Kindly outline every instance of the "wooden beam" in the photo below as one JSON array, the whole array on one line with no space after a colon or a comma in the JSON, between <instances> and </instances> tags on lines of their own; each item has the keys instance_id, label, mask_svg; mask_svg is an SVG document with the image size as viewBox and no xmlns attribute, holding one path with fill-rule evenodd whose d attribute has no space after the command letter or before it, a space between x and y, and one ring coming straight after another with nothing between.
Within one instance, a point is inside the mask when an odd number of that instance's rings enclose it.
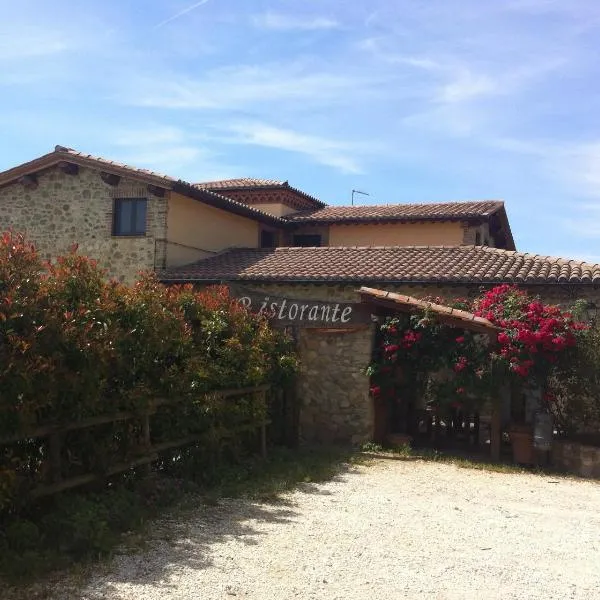
<instances>
[{"instance_id":1,"label":"wooden beam","mask_svg":"<svg viewBox=\"0 0 600 600\"><path fill-rule=\"evenodd\" d=\"M118 175L106 172L105 173L104 171L100 173L100 176L103 182L113 187L118 185L121 179Z\"/></svg>"},{"instance_id":2,"label":"wooden beam","mask_svg":"<svg viewBox=\"0 0 600 600\"><path fill-rule=\"evenodd\" d=\"M38 186L38 182L36 174L28 174L30 175L25 175L18 179L18 183L20 183L26 189L36 189Z\"/></svg>"},{"instance_id":3,"label":"wooden beam","mask_svg":"<svg viewBox=\"0 0 600 600\"><path fill-rule=\"evenodd\" d=\"M147 187L149 194L161 198L165 197L166 192L164 188L158 186L152 185L149 184Z\"/></svg>"},{"instance_id":4,"label":"wooden beam","mask_svg":"<svg viewBox=\"0 0 600 600\"><path fill-rule=\"evenodd\" d=\"M77 175L79 172L79 165L66 161L62 161L58 163L58 168L64 173L68 175Z\"/></svg>"}]
</instances>

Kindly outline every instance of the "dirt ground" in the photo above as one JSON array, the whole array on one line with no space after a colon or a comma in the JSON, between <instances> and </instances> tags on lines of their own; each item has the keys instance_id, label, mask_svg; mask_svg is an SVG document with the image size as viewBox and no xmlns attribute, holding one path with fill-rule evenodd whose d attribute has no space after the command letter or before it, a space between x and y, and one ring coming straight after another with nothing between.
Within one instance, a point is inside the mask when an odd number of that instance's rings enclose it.
<instances>
[{"instance_id":1,"label":"dirt ground","mask_svg":"<svg viewBox=\"0 0 600 600\"><path fill-rule=\"evenodd\" d=\"M156 600L177 599L212 600L231 598L274 600L293 598L328 600L410 599L600 599L600 487L599 483L544 475L496 473L422 461L378 460L369 465L354 467L326 484L308 484L273 504L224 499L218 506L199 506L189 517L158 523L146 551L117 556L109 566L86 583L77 596L86 600ZM74 597L58 586L52 598Z\"/></svg>"}]
</instances>

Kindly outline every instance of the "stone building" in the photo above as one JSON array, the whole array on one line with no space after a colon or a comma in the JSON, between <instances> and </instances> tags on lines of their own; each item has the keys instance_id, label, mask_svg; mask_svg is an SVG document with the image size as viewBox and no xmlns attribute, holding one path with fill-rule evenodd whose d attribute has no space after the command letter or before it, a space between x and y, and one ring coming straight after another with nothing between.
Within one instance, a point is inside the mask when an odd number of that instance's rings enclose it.
<instances>
[{"instance_id":1,"label":"stone building","mask_svg":"<svg viewBox=\"0 0 600 600\"><path fill-rule=\"evenodd\" d=\"M504 205L498 201L359 207L330 206L284 182L250 179L191 184L168 176L95 157L58 145L53 152L0 173L0 227L25 233L37 246L43 256L50 258L66 251L74 243L79 244L80 251L97 259L112 275L126 281L133 281L140 270L161 270L183 266L233 248L270 249L278 247L479 245L509 249L515 248Z\"/></svg>"},{"instance_id":2,"label":"stone building","mask_svg":"<svg viewBox=\"0 0 600 600\"><path fill-rule=\"evenodd\" d=\"M187 266L164 271L161 278L168 282L193 282L199 286L226 281L241 284L270 298L278 297L335 302L360 302L359 288L364 285L415 297L431 296L444 298L475 297L485 288L506 282L517 283L531 293L557 304L570 305L574 300L583 298L600 303L600 266L488 247L463 245L426 247L342 247L255 249L235 249ZM344 327L300 327L297 334L303 363L298 392L303 404L300 419L303 438L310 440L327 441L364 440L369 438L375 424L365 367L369 362L374 328L361 324Z\"/></svg>"},{"instance_id":3,"label":"stone building","mask_svg":"<svg viewBox=\"0 0 600 600\"><path fill-rule=\"evenodd\" d=\"M235 281L267 296L334 302L358 302L357 289L362 285L415 296L473 296L484 287L506 282L518 284L555 303L567 304L578 298L600 301L600 265L517 252L503 201L491 201L373 206L330 206L283 181L240 179L202 183L190 183L57 146L54 151L0 174L0 227L25 233L47 259L78 243L80 252L97 259L114 276L131 283L139 271L155 270L166 283L192 282L198 285ZM372 411L364 369L370 358L373 326L368 323L332 327L308 323L297 331L303 367L297 388L302 402L301 430L306 439L340 441L368 439L372 425Z\"/></svg>"}]
</instances>

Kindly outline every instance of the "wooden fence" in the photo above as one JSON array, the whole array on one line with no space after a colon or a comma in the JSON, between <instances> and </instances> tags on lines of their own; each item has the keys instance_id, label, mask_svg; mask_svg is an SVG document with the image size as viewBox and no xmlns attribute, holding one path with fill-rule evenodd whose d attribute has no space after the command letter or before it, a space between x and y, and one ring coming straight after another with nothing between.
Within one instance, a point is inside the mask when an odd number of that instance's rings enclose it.
<instances>
[{"instance_id":1,"label":"wooden fence","mask_svg":"<svg viewBox=\"0 0 600 600\"><path fill-rule=\"evenodd\" d=\"M215 440L215 435L220 441L228 436L235 435L254 430L260 433L260 450L262 457L266 456L267 449L266 430L269 421L265 420L258 424L252 422L229 431L210 431L162 442L157 444L152 443L151 421L150 417L156 413L159 407L178 404L179 400L156 399L143 409L132 411L125 411L91 417L69 423L52 424L48 423L14 435L0 437L0 447L24 441L45 438L47 441L50 483L45 483L29 489L26 494L26 498L31 500L58 493L64 490L89 484L143 465L149 466L159 458L160 453L200 442L206 439ZM132 420L140 421L142 428L142 446L135 456L125 461L109 465L100 472L91 472L64 479L62 466L65 434L71 431L81 430L107 424L112 424ZM223 399L230 398L234 399L244 396L253 396L256 401L266 403L266 396L270 388L269 384L255 387L215 391L207 395Z\"/></svg>"}]
</instances>

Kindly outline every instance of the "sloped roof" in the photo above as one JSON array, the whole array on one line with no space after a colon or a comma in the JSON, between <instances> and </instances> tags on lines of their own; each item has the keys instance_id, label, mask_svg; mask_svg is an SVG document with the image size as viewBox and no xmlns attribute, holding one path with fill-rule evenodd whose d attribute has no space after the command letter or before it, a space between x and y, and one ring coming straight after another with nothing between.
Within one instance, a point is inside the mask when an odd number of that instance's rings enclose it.
<instances>
[{"instance_id":1,"label":"sloped roof","mask_svg":"<svg viewBox=\"0 0 600 600\"><path fill-rule=\"evenodd\" d=\"M285 224L283 220L244 203L240 202L206 189L200 189L190 183L167 176L154 171L133 167L122 163L83 153L68 147L57 145L54 151L13 168L0 173L0 186L7 185L26 175L50 168L62 162L71 162L81 166L99 169L116 175L133 178L183 194L215 207L263 222L274 224Z\"/></svg>"},{"instance_id":2,"label":"sloped roof","mask_svg":"<svg viewBox=\"0 0 600 600\"><path fill-rule=\"evenodd\" d=\"M311 195L297 188L290 186L288 181L281 181L265 179L247 178L239 178L235 179L231 179L196 183L197 188L208 189L222 193L227 195L227 192L237 192L248 191L257 192L261 190L270 190L275 189L286 190L308 202L307 206L312 206L311 210L326 207L326 203Z\"/></svg>"},{"instance_id":3,"label":"sloped roof","mask_svg":"<svg viewBox=\"0 0 600 600\"><path fill-rule=\"evenodd\" d=\"M209 189L241 189L271 187L281 187L287 185L287 181L280 181L267 179L247 178L233 178L235 179L215 180L216 181L201 182L194 184L198 187Z\"/></svg>"},{"instance_id":4,"label":"sloped roof","mask_svg":"<svg viewBox=\"0 0 600 600\"><path fill-rule=\"evenodd\" d=\"M435 314L440 321L449 325L483 333L492 334L500 329L487 319L466 311L422 300L409 296L363 286L358 290L362 301L374 305L392 309L397 311L410 313L426 310Z\"/></svg>"},{"instance_id":5,"label":"sloped roof","mask_svg":"<svg viewBox=\"0 0 600 600\"><path fill-rule=\"evenodd\" d=\"M504 202L492 200L485 201L406 204L375 205L369 206L330 206L314 211L305 211L288 216L287 219L294 222L311 223L324 223L399 220L403 221L426 220L460 220L476 218L486 218L504 208Z\"/></svg>"},{"instance_id":6,"label":"sloped roof","mask_svg":"<svg viewBox=\"0 0 600 600\"><path fill-rule=\"evenodd\" d=\"M506 282L536 284L559 283L584 284L600 284L600 265L565 259L480 246L405 246L401 247L337 247L254 249L233 249L186 266L166 270L159 275L165 281L220 281L233 280L311 282L466 283L495 283Z\"/></svg>"}]
</instances>

